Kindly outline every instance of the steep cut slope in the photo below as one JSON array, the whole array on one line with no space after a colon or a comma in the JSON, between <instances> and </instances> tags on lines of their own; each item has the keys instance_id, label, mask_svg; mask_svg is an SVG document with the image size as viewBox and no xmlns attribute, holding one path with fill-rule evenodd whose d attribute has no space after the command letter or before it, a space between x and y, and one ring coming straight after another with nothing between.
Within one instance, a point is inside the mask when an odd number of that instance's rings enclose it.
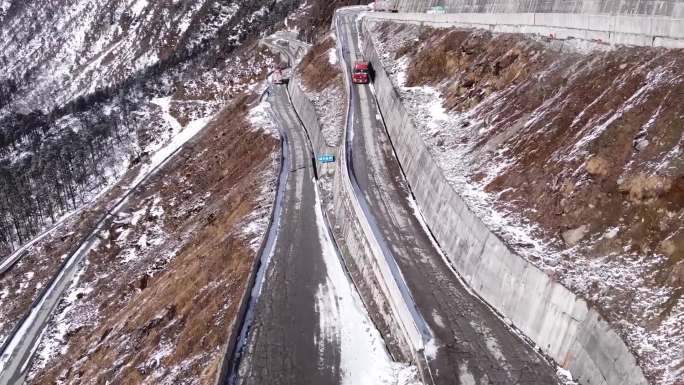
<instances>
[{"instance_id":1,"label":"steep cut slope","mask_svg":"<svg viewBox=\"0 0 684 385\"><path fill-rule=\"evenodd\" d=\"M364 0L338 0L334 1L320 0L310 0L303 3L301 7L295 12L290 15L285 21L285 26L298 32L298 39L306 42L313 43L318 42L330 32L330 28L335 10L341 7L352 6L362 4L367 4L368 2Z\"/></svg>"},{"instance_id":2,"label":"steep cut slope","mask_svg":"<svg viewBox=\"0 0 684 385\"><path fill-rule=\"evenodd\" d=\"M106 226L100 235L101 240L62 302L58 313L44 337L28 382L38 384L112 381L118 383L195 383L210 384L215 381L231 326L235 322L239 299L244 292L258 246L265 232L272 205L277 169L277 135L272 124L248 122L249 105L258 102L255 95L239 98L219 114L197 138L130 200L124 213Z\"/></svg>"},{"instance_id":3,"label":"steep cut slope","mask_svg":"<svg viewBox=\"0 0 684 385\"><path fill-rule=\"evenodd\" d=\"M493 35L484 31L432 29L400 24L380 23L373 25L373 38L384 54L383 61L424 140L449 181L481 218L516 250L560 282L598 306L636 354L652 382L659 384L680 384L684 374L683 329L677 325L684 323L684 194L683 134L684 54L679 50L594 46L584 51L578 42L547 41L518 35Z\"/></svg>"},{"instance_id":4,"label":"steep cut slope","mask_svg":"<svg viewBox=\"0 0 684 385\"><path fill-rule=\"evenodd\" d=\"M343 86L342 73L338 65L338 60L335 42L335 34L331 35L316 44L312 48L302 59L298 67L298 77L301 81L304 91L315 107L325 140L328 146L334 147L339 145L341 140L344 121L344 101L346 97Z\"/></svg>"}]
</instances>

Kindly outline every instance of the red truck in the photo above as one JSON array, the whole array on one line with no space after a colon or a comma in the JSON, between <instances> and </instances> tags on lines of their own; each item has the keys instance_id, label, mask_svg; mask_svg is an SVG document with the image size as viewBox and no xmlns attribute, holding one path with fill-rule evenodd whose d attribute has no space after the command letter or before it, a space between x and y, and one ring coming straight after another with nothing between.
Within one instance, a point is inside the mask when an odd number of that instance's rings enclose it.
<instances>
[{"instance_id":1,"label":"red truck","mask_svg":"<svg viewBox=\"0 0 684 385\"><path fill-rule=\"evenodd\" d=\"M355 62L352 73L351 77L352 79L352 83L357 84L367 84L370 82L372 69L370 62L362 60Z\"/></svg>"},{"instance_id":2,"label":"red truck","mask_svg":"<svg viewBox=\"0 0 684 385\"><path fill-rule=\"evenodd\" d=\"M283 75L282 71L279 67L274 70L272 79L272 83L275 84L281 85L283 84L287 84L288 79Z\"/></svg>"}]
</instances>

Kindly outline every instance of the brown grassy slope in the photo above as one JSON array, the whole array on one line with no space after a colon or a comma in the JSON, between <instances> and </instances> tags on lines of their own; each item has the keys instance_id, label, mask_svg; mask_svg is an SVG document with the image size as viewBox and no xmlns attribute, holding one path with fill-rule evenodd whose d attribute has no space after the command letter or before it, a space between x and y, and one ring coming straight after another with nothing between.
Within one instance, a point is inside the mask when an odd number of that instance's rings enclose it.
<instances>
[{"instance_id":1,"label":"brown grassy slope","mask_svg":"<svg viewBox=\"0 0 684 385\"><path fill-rule=\"evenodd\" d=\"M43 364L46 369L36 371L28 383L51 384L57 381L76 383L158 384L174 382L212 384L229 330L234 321L239 298L246 288L246 280L255 254L240 234L242 221L247 215L256 211L268 212L270 208L258 201L275 166L272 157L278 141L271 136L249 130L244 118L247 104L256 100L251 97L241 99L225 109L207 128L139 193L130 200L129 212L143 211L142 218L138 223L116 223L109 227L105 237L109 240L90 255L90 261L80 281L92 287L92 291L84 293L73 310L67 351ZM143 234L149 235L147 247L139 246ZM154 208L154 202L161 204L164 214L160 216ZM122 260L133 249L136 257L126 262ZM155 226L164 229L156 238L152 237ZM161 359L154 359L158 352L166 352ZM122 230L130 231L124 241ZM78 314L86 314L80 321Z\"/></svg>"},{"instance_id":2,"label":"brown grassy slope","mask_svg":"<svg viewBox=\"0 0 684 385\"><path fill-rule=\"evenodd\" d=\"M316 111L326 144L333 147L338 145L342 135L344 116L344 101L346 97L342 75L342 71L338 64L330 64L330 51L335 49L335 40L329 35L313 46L297 68L298 73L297 78L303 86L302 88L306 95L312 102Z\"/></svg>"},{"instance_id":3,"label":"brown grassy slope","mask_svg":"<svg viewBox=\"0 0 684 385\"><path fill-rule=\"evenodd\" d=\"M332 37L327 37L319 43L314 45L310 51L303 57L297 68L298 74L304 85L307 89L316 92L322 91L334 81L342 82L340 68L329 63L329 57L328 53L330 49L335 47L335 42Z\"/></svg>"},{"instance_id":4,"label":"brown grassy slope","mask_svg":"<svg viewBox=\"0 0 684 385\"><path fill-rule=\"evenodd\" d=\"M594 232L600 233L618 222L628 226L626 237L630 239L629 246L636 250L669 250L670 260L666 263L672 267L684 258L682 223L670 223L662 217L665 212L677 213L684 208L684 166L680 158L669 162L665 158L681 141L683 129L681 119L684 115L684 78L678 75L684 71L684 55L681 51L628 48L593 55L559 54L544 48L541 43L511 35L493 36L487 33L466 31L437 31L417 49L409 67L407 85L438 85L447 97L445 107L452 110L466 111L477 105L477 114L485 119L490 129L485 136L463 137L462 141L477 140L475 149L479 150L495 136L502 134L508 137L505 157L514 159L514 165L487 186L489 192L500 192L512 187L502 198L522 210L532 207L539 209L536 213L526 210L535 221L554 233L578 226L588 219ZM602 123L608 128L588 142L584 154L574 150L581 138L591 136ZM669 282L684 285L681 269L672 269ZM544 110L544 118L529 120L531 113ZM643 150L637 145L640 138L652 138ZM484 98L495 92L500 93L480 105ZM670 166L658 171L654 165L659 163ZM477 170L471 170L475 179L483 177ZM515 136L505 132L517 126ZM632 102L627 101L640 91L640 96ZM621 112L630 103L635 107ZM482 151L481 157L492 156Z\"/></svg>"},{"instance_id":5,"label":"brown grassy slope","mask_svg":"<svg viewBox=\"0 0 684 385\"><path fill-rule=\"evenodd\" d=\"M363 4L368 4L368 2L360 0L312 0L305 2L306 6L300 9L293 14L289 16L288 25L298 27L300 31L299 38L304 41L311 42L319 40L328 33L333 17L335 10L341 7Z\"/></svg>"}]
</instances>

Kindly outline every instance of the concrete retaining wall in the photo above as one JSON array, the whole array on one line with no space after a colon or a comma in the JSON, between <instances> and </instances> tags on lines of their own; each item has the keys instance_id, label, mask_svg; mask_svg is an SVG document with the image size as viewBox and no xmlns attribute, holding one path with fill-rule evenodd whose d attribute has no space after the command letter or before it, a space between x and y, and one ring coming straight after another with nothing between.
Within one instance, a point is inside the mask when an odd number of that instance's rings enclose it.
<instances>
[{"instance_id":1,"label":"concrete retaining wall","mask_svg":"<svg viewBox=\"0 0 684 385\"><path fill-rule=\"evenodd\" d=\"M333 194L334 210L332 221L334 228L334 233L350 271L365 302L370 307L368 310L374 322L382 334L394 358L404 362L413 362L412 341L417 341L422 349L422 344L419 333L413 324L408 310L379 246L357 202L350 193L350 186L346 186L344 167L340 167L335 175Z\"/></svg>"},{"instance_id":2,"label":"concrete retaining wall","mask_svg":"<svg viewBox=\"0 0 684 385\"><path fill-rule=\"evenodd\" d=\"M620 338L600 315L583 300L552 279L532 264L510 250L468 207L447 181L413 124L399 97L377 56L369 33L365 30L365 56L371 60L376 72L375 87L378 101L397 155L415 197L429 228L455 268L476 293L507 318L546 353L575 376L582 384L623 385L642 385L648 384L634 357Z\"/></svg>"},{"instance_id":3,"label":"concrete retaining wall","mask_svg":"<svg viewBox=\"0 0 684 385\"><path fill-rule=\"evenodd\" d=\"M322 154L332 154L339 158L338 152L338 148L328 146L323 135L317 115L314 106L300 87L294 75L288 84L288 89L291 100L302 122L306 129L316 157ZM317 175L321 175L322 168L327 166L325 166L314 160L316 167Z\"/></svg>"},{"instance_id":4,"label":"concrete retaining wall","mask_svg":"<svg viewBox=\"0 0 684 385\"><path fill-rule=\"evenodd\" d=\"M684 19L675 19L663 17L592 15L547 13L455 13L437 14L415 13L371 13L367 17L419 24L435 27L481 28L500 33L527 33L553 37L557 39L577 39L597 41L604 43L673 48L684 48Z\"/></svg>"},{"instance_id":5,"label":"concrete retaining wall","mask_svg":"<svg viewBox=\"0 0 684 385\"><path fill-rule=\"evenodd\" d=\"M426 14L425 10L436 4L444 4L444 1L397 0L402 14L373 13L368 16L422 24L437 27L456 27L483 28L496 32L519 33L530 33L563 39L572 38L588 40L596 40L607 43L674 48L684 48L684 1L583 1L579 0L559 1L514 1L492 0L466 1L462 0L446 1L447 13L441 14Z\"/></svg>"}]
</instances>

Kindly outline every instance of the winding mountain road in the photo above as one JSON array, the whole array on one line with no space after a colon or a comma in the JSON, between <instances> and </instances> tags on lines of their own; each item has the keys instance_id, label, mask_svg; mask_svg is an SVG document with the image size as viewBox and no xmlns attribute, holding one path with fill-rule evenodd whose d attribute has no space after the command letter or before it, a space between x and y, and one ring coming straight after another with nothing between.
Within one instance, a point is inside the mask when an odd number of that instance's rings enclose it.
<instances>
[{"instance_id":1,"label":"winding mountain road","mask_svg":"<svg viewBox=\"0 0 684 385\"><path fill-rule=\"evenodd\" d=\"M315 207L316 198L313 167L305 136L294 110L289 102L285 85L273 85L270 101L284 132L288 135L289 154L292 158L284 197L282 218L274 252L267 267L265 279L255 310L255 315L250 328L236 380L237 384L309 384L331 385L339 383L339 347L332 341L316 340L320 334L316 295L319 287L326 283L326 266L322 258L323 251L319 238Z\"/></svg>"},{"instance_id":2,"label":"winding mountain road","mask_svg":"<svg viewBox=\"0 0 684 385\"><path fill-rule=\"evenodd\" d=\"M23 384L31 361L36 351L53 312L93 247L98 244L100 231L114 218L128 208L128 198L143 186L177 154L184 149L186 144L200 131L189 131L181 131L163 147L150 157L150 162L145 168L141 168L136 178L122 192L109 208L97 221L94 228L82 239L76 251L64 259L59 270L48 282L25 316L20 320L0 348L0 385L12 385Z\"/></svg>"},{"instance_id":3,"label":"winding mountain road","mask_svg":"<svg viewBox=\"0 0 684 385\"><path fill-rule=\"evenodd\" d=\"M272 85L269 101L291 159L282 207L283 211L273 252L265 267L263 285L254 298L254 304L241 345L234 357L228 384L393 384L400 371L404 377L412 377L411 370L408 366L393 362L379 333L373 325L362 301L346 269L332 236L332 232L321 205L314 165L312 146L304 127L291 103L290 96L285 85ZM268 38L265 43L288 57L290 62L294 62L295 51L300 51L298 42L288 44L280 39L275 43Z\"/></svg>"}]
</instances>

